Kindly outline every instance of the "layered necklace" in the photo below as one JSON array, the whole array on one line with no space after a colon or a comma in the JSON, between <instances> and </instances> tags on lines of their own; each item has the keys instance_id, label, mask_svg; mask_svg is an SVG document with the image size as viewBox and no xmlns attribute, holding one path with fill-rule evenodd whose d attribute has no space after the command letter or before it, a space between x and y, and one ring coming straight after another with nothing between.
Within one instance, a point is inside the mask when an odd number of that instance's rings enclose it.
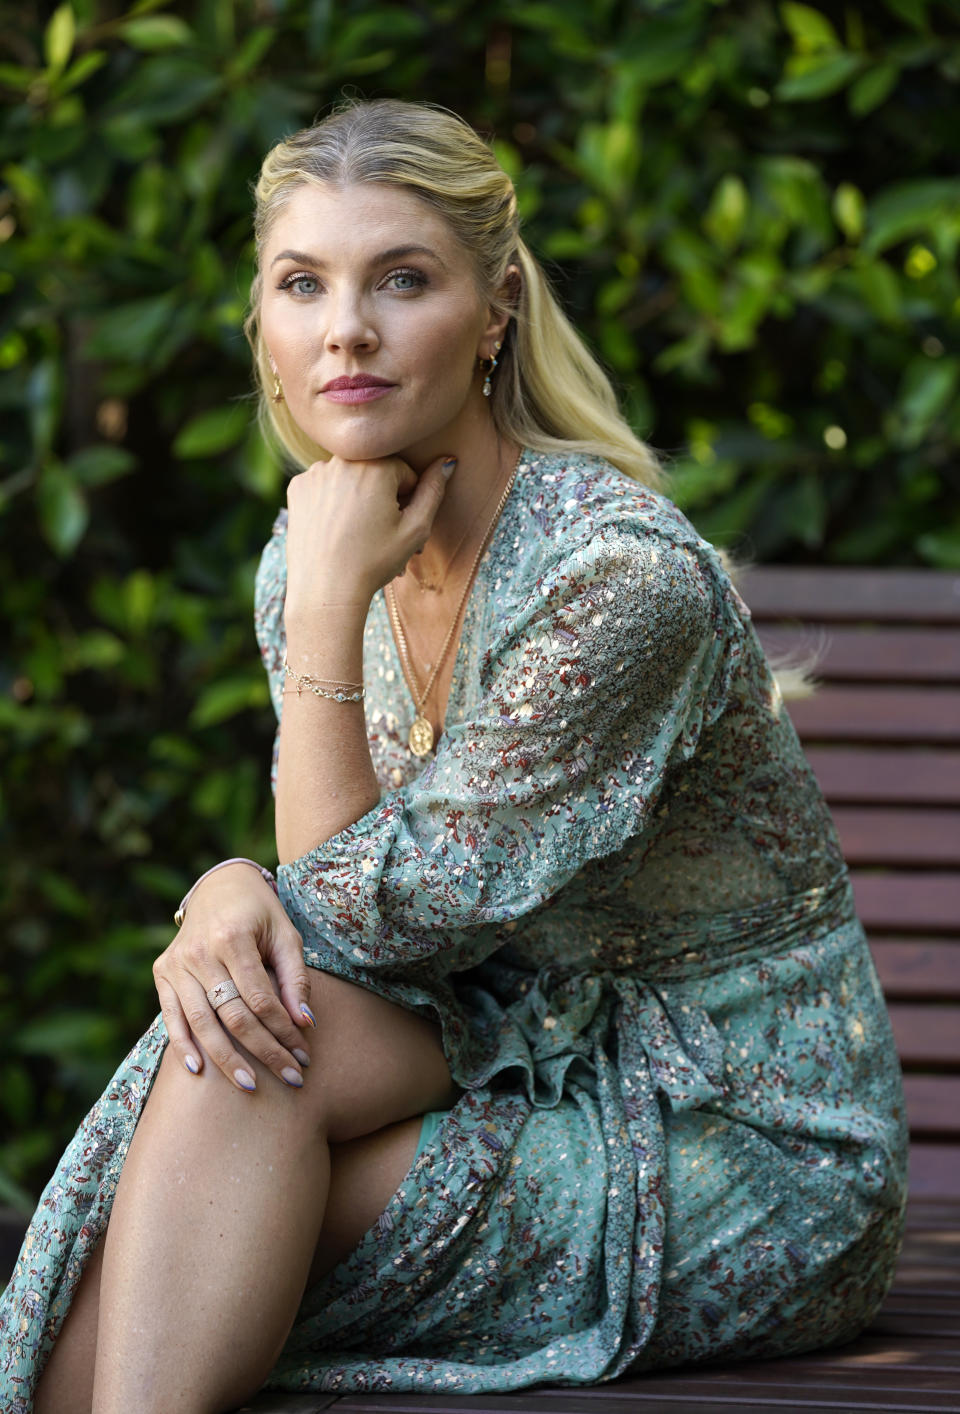
<instances>
[{"instance_id":1,"label":"layered necklace","mask_svg":"<svg viewBox=\"0 0 960 1414\"><path fill-rule=\"evenodd\" d=\"M522 447L515 465L476 553L455 613L425 688L421 692L413 670L392 582L384 586L384 594L399 649L405 676L414 701L415 716L408 735L408 746L414 756L423 757L432 750L434 743L434 730L425 713L425 705L446 655L454 631L481 557L514 483L523 453ZM450 565L464 542L465 534L447 567L440 585L445 582Z\"/></svg>"}]
</instances>

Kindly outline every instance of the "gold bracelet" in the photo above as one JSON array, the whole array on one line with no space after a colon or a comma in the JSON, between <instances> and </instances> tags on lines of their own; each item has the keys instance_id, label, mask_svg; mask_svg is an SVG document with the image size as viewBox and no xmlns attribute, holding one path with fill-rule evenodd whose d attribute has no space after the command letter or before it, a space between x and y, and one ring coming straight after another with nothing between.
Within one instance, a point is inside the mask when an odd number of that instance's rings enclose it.
<instances>
[{"instance_id":1,"label":"gold bracelet","mask_svg":"<svg viewBox=\"0 0 960 1414\"><path fill-rule=\"evenodd\" d=\"M315 684L305 684L306 690L318 696L341 702L350 701L361 701L365 696L365 689L361 688L359 692L352 694L345 694L341 692L331 692ZM282 695L294 695L294 690L283 690ZM296 690L296 695L301 696L301 687L298 683Z\"/></svg>"},{"instance_id":2,"label":"gold bracelet","mask_svg":"<svg viewBox=\"0 0 960 1414\"><path fill-rule=\"evenodd\" d=\"M365 695L365 690L362 684L321 678L308 674L297 674L284 657L283 668L285 675L293 679L296 684L298 697L305 685L315 695L339 701L360 701ZM353 688L355 692L332 691L328 688ZM327 689L322 684L328 684Z\"/></svg>"}]
</instances>

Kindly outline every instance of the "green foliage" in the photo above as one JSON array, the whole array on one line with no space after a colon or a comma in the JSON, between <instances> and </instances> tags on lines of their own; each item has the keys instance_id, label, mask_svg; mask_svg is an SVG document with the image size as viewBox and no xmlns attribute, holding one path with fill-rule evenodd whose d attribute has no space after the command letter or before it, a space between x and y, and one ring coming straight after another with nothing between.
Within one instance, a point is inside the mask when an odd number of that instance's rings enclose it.
<instances>
[{"instance_id":1,"label":"green foliage","mask_svg":"<svg viewBox=\"0 0 960 1414\"><path fill-rule=\"evenodd\" d=\"M273 725L251 626L253 568L283 493L283 476L253 424L248 355L240 328L252 267L249 184L268 145L311 120L344 91L444 102L483 130L516 180L526 231L576 321L612 372L634 425L671 463L673 495L707 537L757 559L960 566L958 500L960 187L954 153L960 42L949 0L855 0L838 7L764 0L585 0L332 4L327 0L140 0L125 11L93 0L43 7L28 0L9 15L0 65L0 597L8 632L1 665L4 968L0 981L0 1132L0 1199L29 1205L81 1113L156 1009L149 964L170 938L172 908L197 872L226 854L273 857L267 766Z\"/></svg>"}]
</instances>

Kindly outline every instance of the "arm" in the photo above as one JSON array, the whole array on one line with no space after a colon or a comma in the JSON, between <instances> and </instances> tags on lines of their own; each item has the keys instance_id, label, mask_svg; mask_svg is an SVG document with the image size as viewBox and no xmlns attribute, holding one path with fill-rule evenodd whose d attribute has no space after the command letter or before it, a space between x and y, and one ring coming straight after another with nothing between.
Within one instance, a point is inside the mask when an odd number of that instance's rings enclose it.
<instances>
[{"instance_id":1,"label":"arm","mask_svg":"<svg viewBox=\"0 0 960 1414\"><path fill-rule=\"evenodd\" d=\"M334 681L363 684L362 635L372 596L384 584L403 571L408 559L427 539L446 484L438 459L417 479L400 457L370 462L346 462L334 457L293 478L289 484L284 619L287 659L294 672ZM279 862L286 863L310 851L365 815L381 798L369 750L362 702L335 702L306 691L298 694L291 678L283 689L283 728L280 739L276 787L276 833ZM398 496L414 491L404 511L399 510Z\"/></svg>"},{"instance_id":2,"label":"arm","mask_svg":"<svg viewBox=\"0 0 960 1414\"><path fill-rule=\"evenodd\" d=\"M381 981L416 979L428 987L483 960L503 942L503 928L540 907L588 861L620 849L630 836L659 828L658 800L671 768L694 752L702 729L721 713L745 631L723 575L707 555L654 534L607 528L584 545L567 547L503 620L483 662L483 696L471 720L452 725L434 759L410 785L388 792L363 818L277 871L282 900L323 967L356 981L377 970Z\"/></svg>"},{"instance_id":3,"label":"arm","mask_svg":"<svg viewBox=\"0 0 960 1414\"><path fill-rule=\"evenodd\" d=\"M198 1074L207 1054L234 1085L250 1090L253 1078L235 1047L235 1039L287 1084L302 1085L301 1065L310 1063L298 1029L316 1023L302 1008L311 993L300 934L266 882L247 864L235 864L205 878L191 898L183 928L154 965L154 975L170 1041L189 1070ZM373 592L403 569L411 554L425 542L445 487L439 459L417 479L401 458L352 464L333 458L292 479L288 493L287 590L284 612L289 660L297 672L362 683L362 632ZM283 694L284 680L271 684L276 704L285 706L277 772L277 844L283 862L322 844L362 816L380 800L368 747L362 703L341 703L294 691ZM241 994L213 1011L206 992L230 978ZM401 513L397 495L414 492Z\"/></svg>"}]
</instances>

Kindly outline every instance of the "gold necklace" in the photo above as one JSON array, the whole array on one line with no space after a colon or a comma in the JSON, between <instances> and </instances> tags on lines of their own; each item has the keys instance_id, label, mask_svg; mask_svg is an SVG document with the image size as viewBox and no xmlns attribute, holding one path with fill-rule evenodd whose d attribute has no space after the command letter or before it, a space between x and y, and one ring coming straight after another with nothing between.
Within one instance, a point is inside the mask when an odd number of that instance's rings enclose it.
<instances>
[{"instance_id":1,"label":"gold necklace","mask_svg":"<svg viewBox=\"0 0 960 1414\"><path fill-rule=\"evenodd\" d=\"M414 702L416 715L408 733L408 747L417 758L427 755L434 746L434 730L424 712L424 707L446 653L481 556L514 483L523 453L522 447L515 466L477 551L453 619L425 689L421 694L413 671L394 593L391 582L384 586L385 597L399 648L404 671Z\"/></svg>"}]
</instances>

